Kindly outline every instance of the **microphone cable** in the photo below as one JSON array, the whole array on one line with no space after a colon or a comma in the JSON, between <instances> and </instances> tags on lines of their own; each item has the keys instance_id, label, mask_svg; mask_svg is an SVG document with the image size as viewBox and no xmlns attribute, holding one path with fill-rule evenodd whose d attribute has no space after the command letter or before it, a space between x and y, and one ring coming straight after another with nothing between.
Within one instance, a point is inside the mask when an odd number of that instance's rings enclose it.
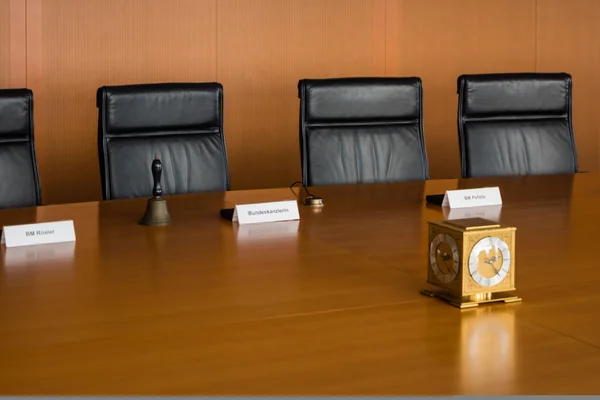
<instances>
[{"instance_id":1,"label":"microphone cable","mask_svg":"<svg viewBox=\"0 0 600 400\"><path fill-rule=\"evenodd\" d=\"M294 190L293 190L295 186L301 185L302 189L303 188L307 195L304 200L303 204L309 206L323 206L323 200L322 198L311 193L308 189L302 182L298 181L296 181L290 185L290 190L295 194Z\"/></svg>"}]
</instances>

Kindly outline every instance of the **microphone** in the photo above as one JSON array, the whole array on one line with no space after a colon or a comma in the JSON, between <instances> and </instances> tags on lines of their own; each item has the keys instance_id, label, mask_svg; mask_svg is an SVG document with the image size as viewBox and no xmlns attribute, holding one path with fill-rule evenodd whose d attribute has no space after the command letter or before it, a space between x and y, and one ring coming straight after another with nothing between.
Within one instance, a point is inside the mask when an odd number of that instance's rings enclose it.
<instances>
[{"instance_id":1,"label":"microphone","mask_svg":"<svg viewBox=\"0 0 600 400\"><path fill-rule=\"evenodd\" d=\"M303 204L307 206L318 207L320 207L324 205L323 200L322 198L311 193L308 189L302 182L297 181L290 185L290 188L293 193L293 188L298 185L301 185L307 195L304 199Z\"/></svg>"}]
</instances>

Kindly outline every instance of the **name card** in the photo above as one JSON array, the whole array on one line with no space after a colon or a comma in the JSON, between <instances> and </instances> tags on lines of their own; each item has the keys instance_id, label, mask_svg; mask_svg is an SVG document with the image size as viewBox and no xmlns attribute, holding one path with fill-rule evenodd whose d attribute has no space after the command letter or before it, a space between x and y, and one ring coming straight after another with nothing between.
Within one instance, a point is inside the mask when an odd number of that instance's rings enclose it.
<instances>
[{"instance_id":1,"label":"name card","mask_svg":"<svg viewBox=\"0 0 600 400\"><path fill-rule=\"evenodd\" d=\"M283 201L263 203L236 205L234 211L232 221L236 221L241 225L259 223L284 221L299 220L299 211L297 202L293 199L288 201Z\"/></svg>"},{"instance_id":2,"label":"name card","mask_svg":"<svg viewBox=\"0 0 600 400\"><path fill-rule=\"evenodd\" d=\"M460 190L452 190L446 191L442 204L443 207L458 208L462 208L486 206L495 206L502 205L502 200L499 188L497 187L487 187L489 188L484 188Z\"/></svg>"},{"instance_id":3,"label":"name card","mask_svg":"<svg viewBox=\"0 0 600 400\"><path fill-rule=\"evenodd\" d=\"M7 248L12 247L35 245L55 243L75 242L75 235L74 224L72 220L67 221L62 221L22 225L4 226L2 233L1 243L5 244Z\"/></svg>"}]
</instances>

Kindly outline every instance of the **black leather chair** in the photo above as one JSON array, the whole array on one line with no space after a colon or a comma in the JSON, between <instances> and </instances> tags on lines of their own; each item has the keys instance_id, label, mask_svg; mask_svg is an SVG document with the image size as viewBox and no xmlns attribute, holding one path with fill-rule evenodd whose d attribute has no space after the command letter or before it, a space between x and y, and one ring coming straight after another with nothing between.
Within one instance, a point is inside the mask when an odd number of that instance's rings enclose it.
<instances>
[{"instance_id":1,"label":"black leather chair","mask_svg":"<svg viewBox=\"0 0 600 400\"><path fill-rule=\"evenodd\" d=\"M509 73L497 74L462 75L458 79L459 104L458 109L458 124L462 177L473 177L555 174L574 173L578 171L577 158L572 123L572 80L570 75L563 73Z\"/></svg>"},{"instance_id":2,"label":"black leather chair","mask_svg":"<svg viewBox=\"0 0 600 400\"><path fill-rule=\"evenodd\" d=\"M300 101L300 141L303 183L308 186L424 180L429 179L428 164L424 140L422 114L422 84L419 78L364 77L360 78L308 79L300 80L298 85Z\"/></svg>"},{"instance_id":3,"label":"black leather chair","mask_svg":"<svg viewBox=\"0 0 600 400\"><path fill-rule=\"evenodd\" d=\"M0 208L14 208L36 206L41 205L41 194L35 148L34 137L33 110L33 92L28 89L1 89L0 94Z\"/></svg>"},{"instance_id":4,"label":"black leather chair","mask_svg":"<svg viewBox=\"0 0 600 400\"><path fill-rule=\"evenodd\" d=\"M223 129L223 89L220 83L165 83L154 84L100 87L97 93L97 105L99 109L98 146L103 196L105 200L123 198L148 197L152 195L153 180L150 167L155 155L159 156L163 165L162 181L163 195L168 195L229 190L228 162Z\"/></svg>"}]
</instances>

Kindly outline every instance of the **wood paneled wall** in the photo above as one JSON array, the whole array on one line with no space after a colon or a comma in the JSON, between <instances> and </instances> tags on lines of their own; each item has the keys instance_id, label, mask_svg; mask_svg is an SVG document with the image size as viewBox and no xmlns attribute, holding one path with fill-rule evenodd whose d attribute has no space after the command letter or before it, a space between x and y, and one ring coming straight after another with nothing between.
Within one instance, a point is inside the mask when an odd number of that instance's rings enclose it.
<instances>
[{"instance_id":1,"label":"wood paneled wall","mask_svg":"<svg viewBox=\"0 0 600 400\"><path fill-rule=\"evenodd\" d=\"M0 0L0 88L5 87L9 87L11 82L10 75L10 4L9 0Z\"/></svg>"},{"instance_id":2,"label":"wood paneled wall","mask_svg":"<svg viewBox=\"0 0 600 400\"><path fill-rule=\"evenodd\" d=\"M580 170L597 171L600 167L600 78L600 1L592 0L538 0L536 32L537 43L536 50L536 71L549 72L559 70L572 73L574 84L573 92L574 129L579 159Z\"/></svg>"},{"instance_id":3,"label":"wood paneled wall","mask_svg":"<svg viewBox=\"0 0 600 400\"><path fill-rule=\"evenodd\" d=\"M390 75L413 75L422 77L424 90L424 107L425 137L432 177L460 177L460 169L457 127L457 77L462 73L518 72L535 70L535 46L536 0L429 0L411 1L395 0L388 2L388 32L396 51L389 54L386 73Z\"/></svg>"},{"instance_id":4,"label":"wood paneled wall","mask_svg":"<svg viewBox=\"0 0 600 400\"><path fill-rule=\"evenodd\" d=\"M595 98L600 86L600 1L594 0L85 0L0 0L0 87L26 86L34 90L36 135L44 203L95 200L101 198L96 143L97 128L96 89L103 85L179 81L220 81L225 87L225 130L233 189L285 186L300 178L297 83L300 78L379 75L420 76L424 82L425 132L432 179L459 176L459 162L456 126L456 77L462 73L497 72L564 71L573 74L575 127L581 170L599 170L600 101Z\"/></svg>"}]
</instances>

